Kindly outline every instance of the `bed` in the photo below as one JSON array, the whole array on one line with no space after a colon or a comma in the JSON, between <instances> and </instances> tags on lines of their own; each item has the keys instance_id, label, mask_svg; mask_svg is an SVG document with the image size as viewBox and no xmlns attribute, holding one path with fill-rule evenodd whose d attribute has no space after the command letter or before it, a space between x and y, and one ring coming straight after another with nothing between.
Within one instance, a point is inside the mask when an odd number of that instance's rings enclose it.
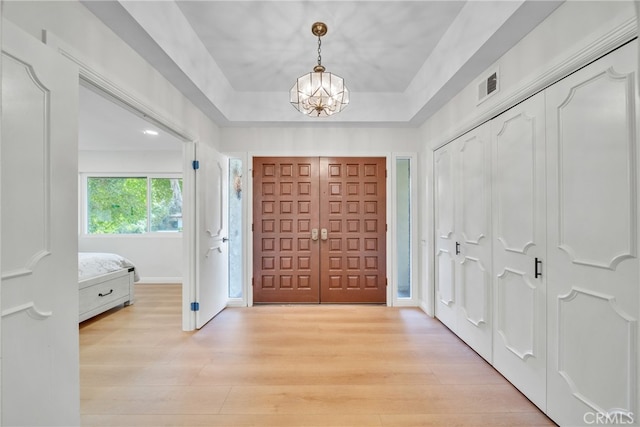
<instances>
[{"instance_id":1,"label":"bed","mask_svg":"<svg viewBox=\"0 0 640 427\"><path fill-rule=\"evenodd\" d=\"M79 289L79 323L119 305L123 304L126 306L134 302L134 283L140 279L133 263L120 255L108 253L79 252L78 257Z\"/></svg>"}]
</instances>

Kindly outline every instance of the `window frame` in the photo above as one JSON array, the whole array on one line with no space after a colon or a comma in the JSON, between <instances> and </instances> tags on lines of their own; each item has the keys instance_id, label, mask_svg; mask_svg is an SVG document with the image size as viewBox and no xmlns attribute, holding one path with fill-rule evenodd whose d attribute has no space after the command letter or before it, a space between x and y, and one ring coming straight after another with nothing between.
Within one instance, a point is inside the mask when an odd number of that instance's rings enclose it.
<instances>
[{"instance_id":1,"label":"window frame","mask_svg":"<svg viewBox=\"0 0 640 427\"><path fill-rule=\"evenodd\" d=\"M84 172L80 174L79 216L82 219L79 222L79 234L83 237L87 237L91 238L96 237L121 237L125 236L130 237L135 236L139 237L150 236L182 237L184 229L181 231L151 231L151 180L159 178L172 179L181 179L184 192L184 178L182 173L94 173ZM142 233L107 233L101 234L88 232L89 223L88 206L88 178L146 178L147 182L147 222L146 231ZM183 216L184 214L184 205L183 207Z\"/></svg>"}]
</instances>

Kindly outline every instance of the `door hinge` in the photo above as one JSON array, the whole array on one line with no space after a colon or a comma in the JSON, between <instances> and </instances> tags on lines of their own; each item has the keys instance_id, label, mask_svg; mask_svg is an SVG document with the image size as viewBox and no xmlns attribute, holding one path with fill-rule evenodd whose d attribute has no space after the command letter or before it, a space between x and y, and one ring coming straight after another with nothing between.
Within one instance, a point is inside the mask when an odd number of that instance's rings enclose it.
<instances>
[{"instance_id":1,"label":"door hinge","mask_svg":"<svg viewBox=\"0 0 640 427\"><path fill-rule=\"evenodd\" d=\"M198 160L194 160L192 163L192 166L194 170L198 170L199 168L199 162Z\"/></svg>"},{"instance_id":2,"label":"door hinge","mask_svg":"<svg viewBox=\"0 0 640 427\"><path fill-rule=\"evenodd\" d=\"M385 278L385 286L388 287L388 278Z\"/></svg>"},{"instance_id":3,"label":"door hinge","mask_svg":"<svg viewBox=\"0 0 640 427\"><path fill-rule=\"evenodd\" d=\"M388 224L385 224L385 232L388 232Z\"/></svg>"},{"instance_id":4,"label":"door hinge","mask_svg":"<svg viewBox=\"0 0 640 427\"><path fill-rule=\"evenodd\" d=\"M253 277L251 281L252 282L252 286L253 288L255 284L255 280Z\"/></svg>"},{"instance_id":5,"label":"door hinge","mask_svg":"<svg viewBox=\"0 0 640 427\"><path fill-rule=\"evenodd\" d=\"M385 178L388 178L388 172L385 168Z\"/></svg>"},{"instance_id":6,"label":"door hinge","mask_svg":"<svg viewBox=\"0 0 640 427\"><path fill-rule=\"evenodd\" d=\"M199 302L192 302L191 305L191 311L199 311Z\"/></svg>"},{"instance_id":7,"label":"door hinge","mask_svg":"<svg viewBox=\"0 0 640 427\"><path fill-rule=\"evenodd\" d=\"M254 230L254 225L252 222L251 229L252 233Z\"/></svg>"}]
</instances>

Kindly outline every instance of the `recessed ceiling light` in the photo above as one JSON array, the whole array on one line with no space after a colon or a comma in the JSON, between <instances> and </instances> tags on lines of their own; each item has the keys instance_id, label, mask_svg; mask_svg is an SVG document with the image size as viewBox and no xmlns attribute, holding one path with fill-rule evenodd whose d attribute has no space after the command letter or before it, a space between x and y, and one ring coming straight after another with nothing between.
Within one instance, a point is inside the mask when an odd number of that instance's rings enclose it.
<instances>
[{"instance_id":1,"label":"recessed ceiling light","mask_svg":"<svg viewBox=\"0 0 640 427\"><path fill-rule=\"evenodd\" d=\"M148 129L143 131L143 134L148 135L157 136L158 134L158 132L154 130L150 130Z\"/></svg>"}]
</instances>

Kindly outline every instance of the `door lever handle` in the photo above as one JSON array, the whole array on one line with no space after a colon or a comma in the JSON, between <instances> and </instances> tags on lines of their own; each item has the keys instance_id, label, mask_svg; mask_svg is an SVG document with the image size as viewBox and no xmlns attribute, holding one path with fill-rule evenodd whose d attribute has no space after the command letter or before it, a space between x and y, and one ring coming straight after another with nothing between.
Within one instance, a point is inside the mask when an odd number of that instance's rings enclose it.
<instances>
[{"instance_id":1,"label":"door lever handle","mask_svg":"<svg viewBox=\"0 0 640 427\"><path fill-rule=\"evenodd\" d=\"M317 241L318 239L318 230L317 228L313 228L311 232L311 238L313 241Z\"/></svg>"},{"instance_id":2,"label":"door lever handle","mask_svg":"<svg viewBox=\"0 0 640 427\"><path fill-rule=\"evenodd\" d=\"M230 240L229 238L225 237L223 237L222 240L223 244L224 243Z\"/></svg>"},{"instance_id":3,"label":"door lever handle","mask_svg":"<svg viewBox=\"0 0 640 427\"><path fill-rule=\"evenodd\" d=\"M455 254L458 255L460 254L460 244L461 243L457 242L455 244Z\"/></svg>"}]
</instances>

